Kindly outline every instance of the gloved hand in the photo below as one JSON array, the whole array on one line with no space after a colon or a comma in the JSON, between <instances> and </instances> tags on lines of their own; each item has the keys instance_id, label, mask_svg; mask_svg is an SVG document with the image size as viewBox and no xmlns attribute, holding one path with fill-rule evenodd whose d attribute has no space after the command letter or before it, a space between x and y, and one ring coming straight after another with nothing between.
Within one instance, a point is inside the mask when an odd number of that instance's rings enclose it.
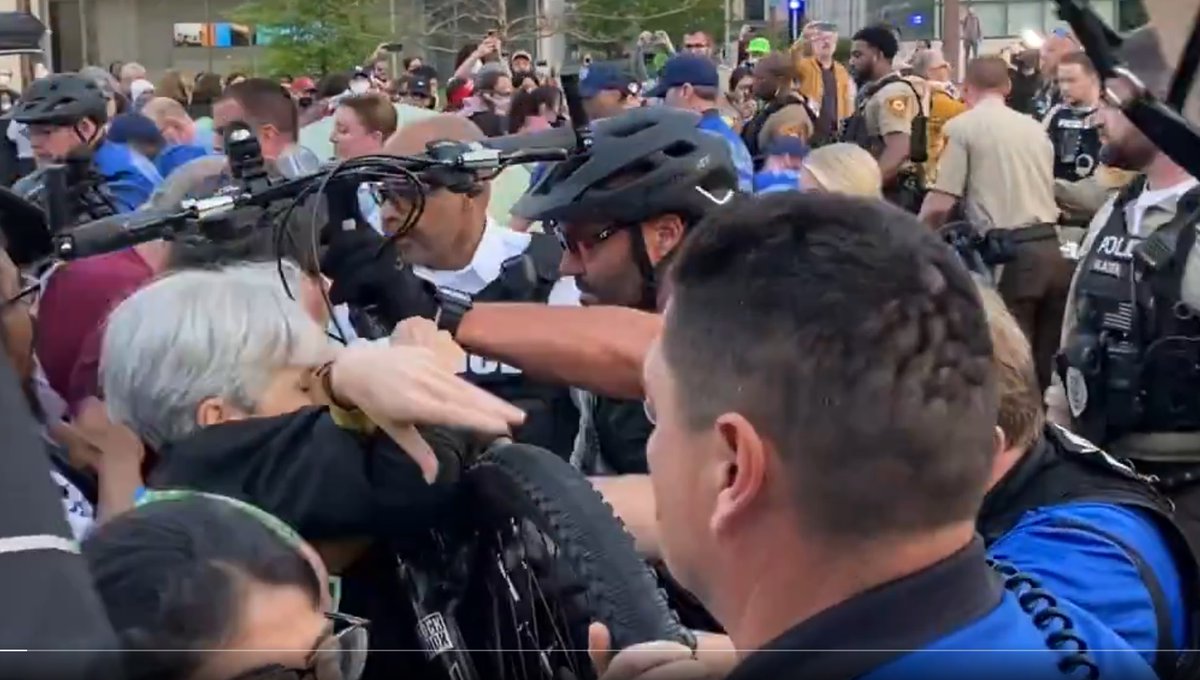
<instances>
[{"instance_id":1,"label":"gloved hand","mask_svg":"<svg viewBox=\"0 0 1200 680\"><path fill-rule=\"evenodd\" d=\"M411 267L401 265L397 260L394 247L373 229L330 230L327 249L321 260L321 272L332 280L330 299L335 304L347 304L360 308L370 308L379 321L387 328L391 328L402 320L413 316L434 317L437 309L434 285L414 275Z\"/></svg>"}]
</instances>

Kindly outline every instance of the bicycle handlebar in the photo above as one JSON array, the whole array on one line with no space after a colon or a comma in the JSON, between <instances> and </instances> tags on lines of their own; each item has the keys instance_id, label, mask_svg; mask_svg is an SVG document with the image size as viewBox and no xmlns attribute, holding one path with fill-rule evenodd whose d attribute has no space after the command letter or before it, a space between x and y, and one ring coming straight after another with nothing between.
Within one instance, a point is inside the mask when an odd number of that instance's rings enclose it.
<instances>
[{"instance_id":1,"label":"bicycle handlebar","mask_svg":"<svg viewBox=\"0 0 1200 680\"><path fill-rule=\"evenodd\" d=\"M564 149L537 149L502 151L475 143L459 144L458 154L450 154L443 145L437 157L425 156L395 157L373 156L342 163L302 177L269 184L257 191L239 191L204 199L183 201L181 210L173 212L135 212L89 222L53 236L53 256L62 260L78 259L106 253L159 239L170 238L180 231L198 224L203 229L204 221L244 207L267 207L276 202L296 199L335 177L352 179L357 175L363 183L386 178L409 179L433 168L445 168L475 172L499 170L511 165L564 160L569 153Z\"/></svg>"}]
</instances>

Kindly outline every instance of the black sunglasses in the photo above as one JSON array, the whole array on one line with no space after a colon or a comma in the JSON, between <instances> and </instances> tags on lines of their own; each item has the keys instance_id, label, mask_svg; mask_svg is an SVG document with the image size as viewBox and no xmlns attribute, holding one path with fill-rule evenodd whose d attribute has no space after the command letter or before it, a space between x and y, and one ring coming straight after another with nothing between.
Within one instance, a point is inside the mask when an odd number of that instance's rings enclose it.
<instances>
[{"instance_id":1,"label":"black sunglasses","mask_svg":"<svg viewBox=\"0 0 1200 680\"><path fill-rule=\"evenodd\" d=\"M623 229L637 225L618 224L612 225L592 234L581 238L573 236L567 233L560 223L552 223L549 228L558 240L561 247L572 254L579 254L581 248L591 249L610 238Z\"/></svg>"}]
</instances>

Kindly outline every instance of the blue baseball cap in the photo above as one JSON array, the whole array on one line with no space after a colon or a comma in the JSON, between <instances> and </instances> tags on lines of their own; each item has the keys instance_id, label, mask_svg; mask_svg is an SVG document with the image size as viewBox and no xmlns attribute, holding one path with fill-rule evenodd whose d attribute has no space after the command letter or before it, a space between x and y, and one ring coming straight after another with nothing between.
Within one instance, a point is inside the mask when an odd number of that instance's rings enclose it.
<instances>
[{"instance_id":1,"label":"blue baseball cap","mask_svg":"<svg viewBox=\"0 0 1200 680\"><path fill-rule=\"evenodd\" d=\"M161 133L154 122L144 115L135 113L125 113L114 117L110 124L107 135L108 139L114 142L127 144L133 142L142 142L156 144L163 144L164 140Z\"/></svg>"},{"instance_id":2,"label":"blue baseball cap","mask_svg":"<svg viewBox=\"0 0 1200 680\"><path fill-rule=\"evenodd\" d=\"M704 87L719 88L719 76L715 63L710 59L701 55L691 54L677 54L668 60L660 73L656 86L645 95L649 97L663 97L669 89L689 84L695 87Z\"/></svg>"},{"instance_id":3,"label":"blue baseball cap","mask_svg":"<svg viewBox=\"0 0 1200 680\"><path fill-rule=\"evenodd\" d=\"M581 78L579 85L580 95L585 98L591 98L607 90L613 90L635 95L640 91L640 86L636 80L623 69L613 63L597 62L591 64Z\"/></svg>"},{"instance_id":4,"label":"blue baseball cap","mask_svg":"<svg viewBox=\"0 0 1200 680\"><path fill-rule=\"evenodd\" d=\"M790 156L800 158L804 158L808 153L809 149L807 145L804 141L797 137L789 135L780 135L770 140L765 151L766 156Z\"/></svg>"}]
</instances>

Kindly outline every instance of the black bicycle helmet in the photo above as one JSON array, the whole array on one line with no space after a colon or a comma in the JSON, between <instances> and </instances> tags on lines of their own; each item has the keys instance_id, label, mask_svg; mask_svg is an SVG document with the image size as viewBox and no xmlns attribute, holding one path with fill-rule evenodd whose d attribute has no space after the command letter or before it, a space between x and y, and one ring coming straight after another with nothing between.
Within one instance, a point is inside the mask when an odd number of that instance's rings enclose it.
<instances>
[{"instance_id":1,"label":"black bicycle helmet","mask_svg":"<svg viewBox=\"0 0 1200 680\"><path fill-rule=\"evenodd\" d=\"M107 106L108 98L95 81L75 73L51 75L33 82L18 104L4 117L8 119L27 124L71 125L85 119L90 119L98 125L104 124L108 118Z\"/></svg>"},{"instance_id":2,"label":"black bicycle helmet","mask_svg":"<svg viewBox=\"0 0 1200 680\"><path fill-rule=\"evenodd\" d=\"M726 143L721 137L698 128L699 116L690 112L661 106L631 110L616 117L598 121L593 127L592 148L557 164L514 205L512 214L529 220L580 222L601 221L634 224L659 215L675 213L690 222L698 220L713 206L725 203L735 192L738 185L736 170Z\"/></svg>"}]
</instances>

